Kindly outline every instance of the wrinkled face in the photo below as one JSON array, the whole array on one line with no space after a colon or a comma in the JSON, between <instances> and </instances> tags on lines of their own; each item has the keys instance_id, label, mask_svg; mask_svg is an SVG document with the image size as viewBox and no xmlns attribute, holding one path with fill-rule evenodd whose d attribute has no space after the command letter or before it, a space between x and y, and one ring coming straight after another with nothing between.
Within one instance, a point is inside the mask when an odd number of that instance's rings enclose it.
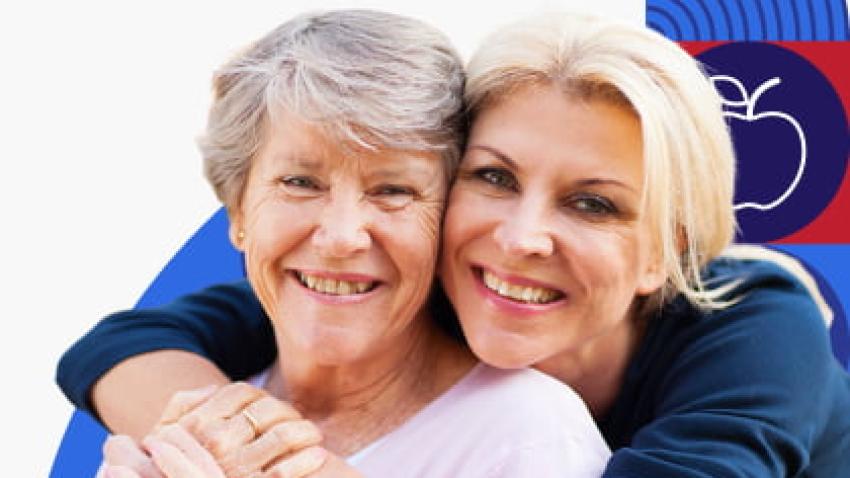
<instances>
[{"instance_id":1,"label":"wrinkled face","mask_svg":"<svg viewBox=\"0 0 850 478\"><path fill-rule=\"evenodd\" d=\"M404 342L404 338L419 321L414 320L425 302L432 283L438 246L439 227L446 193L443 164L438 154L389 150L367 151L342 148L323 134L321 130L290 115L282 114L279 122L269 128L266 144L253 160L239 212L232 215L231 237L236 246L244 252L248 277L268 315L272 318L279 345L324 364L337 365L359 360Z\"/></svg>"},{"instance_id":2,"label":"wrinkled face","mask_svg":"<svg viewBox=\"0 0 850 478\"><path fill-rule=\"evenodd\" d=\"M479 114L474 123L459 175L451 192L444 227L441 277L473 351L484 361L506 369L540 364L582 352L582 347L622 327L630 327L629 310L636 295L653 293L663 282L647 224L640 211L643 176L641 127L636 116L627 109L603 101L577 101L548 86L520 91Z\"/></svg>"}]
</instances>

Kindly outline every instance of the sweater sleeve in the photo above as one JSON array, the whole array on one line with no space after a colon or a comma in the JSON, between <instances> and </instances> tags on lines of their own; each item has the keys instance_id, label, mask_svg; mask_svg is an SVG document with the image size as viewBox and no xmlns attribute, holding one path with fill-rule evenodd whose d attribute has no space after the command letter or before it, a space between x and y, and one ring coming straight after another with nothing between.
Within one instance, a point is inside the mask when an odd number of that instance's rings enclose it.
<instances>
[{"instance_id":1,"label":"sweater sleeve","mask_svg":"<svg viewBox=\"0 0 850 478\"><path fill-rule=\"evenodd\" d=\"M276 352L273 331L268 320L247 281L210 287L199 292L181 297L170 303L156 308L123 311L105 317L65 352L58 363L56 381L66 396L75 406L94 414L89 398L93 384L115 365L129 357L158 350L175 349L196 353L212 361L227 375L235 380L243 379L265 369L274 359Z\"/></svg>"},{"instance_id":2,"label":"sweater sleeve","mask_svg":"<svg viewBox=\"0 0 850 478\"><path fill-rule=\"evenodd\" d=\"M707 315L689 334L686 344L665 344L675 351L654 358L669 361L670 365L650 364L646 366L668 368L654 392L654 418L635 433L629 445L614 452L603 477L742 477L797 476L810 465L811 453L829 420L837 388L846 387L846 380L836 379L836 364L830 352L827 332L820 312L799 283L781 271L771 271L746 281L743 300L730 308Z\"/></svg>"}]
</instances>

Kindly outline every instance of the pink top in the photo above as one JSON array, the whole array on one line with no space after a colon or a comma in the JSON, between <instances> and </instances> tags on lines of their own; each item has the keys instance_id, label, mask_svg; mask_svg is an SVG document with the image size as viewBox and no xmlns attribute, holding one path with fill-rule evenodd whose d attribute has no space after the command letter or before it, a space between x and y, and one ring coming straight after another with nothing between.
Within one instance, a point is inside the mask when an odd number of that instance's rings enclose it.
<instances>
[{"instance_id":1,"label":"pink top","mask_svg":"<svg viewBox=\"0 0 850 478\"><path fill-rule=\"evenodd\" d=\"M537 477L599 477L611 453L582 400L568 386L536 370L501 370L479 363L458 383L395 430L348 458L349 462L368 477Z\"/></svg>"}]
</instances>

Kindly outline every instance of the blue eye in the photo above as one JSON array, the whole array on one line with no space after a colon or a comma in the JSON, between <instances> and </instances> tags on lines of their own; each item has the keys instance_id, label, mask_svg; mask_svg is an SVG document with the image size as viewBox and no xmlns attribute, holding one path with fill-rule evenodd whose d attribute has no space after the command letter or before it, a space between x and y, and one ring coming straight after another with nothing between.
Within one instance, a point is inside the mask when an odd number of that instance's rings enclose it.
<instances>
[{"instance_id":1,"label":"blue eye","mask_svg":"<svg viewBox=\"0 0 850 478\"><path fill-rule=\"evenodd\" d=\"M568 202L571 207L583 213L599 216L612 214L616 214L618 211L612 202L604 197L592 195L583 195L570 199Z\"/></svg>"},{"instance_id":2,"label":"blue eye","mask_svg":"<svg viewBox=\"0 0 850 478\"><path fill-rule=\"evenodd\" d=\"M474 172L475 177L493 186L504 189L517 190L518 186L516 179L512 173L506 170L499 168L481 168Z\"/></svg>"},{"instance_id":3,"label":"blue eye","mask_svg":"<svg viewBox=\"0 0 850 478\"><path fill-rule=\"evenodd\" d=\"M314 179L306 176L285 176L280 179L281 183L289 187L309 189L318 189L318 185Z\"/></svg>"}]
</instances>

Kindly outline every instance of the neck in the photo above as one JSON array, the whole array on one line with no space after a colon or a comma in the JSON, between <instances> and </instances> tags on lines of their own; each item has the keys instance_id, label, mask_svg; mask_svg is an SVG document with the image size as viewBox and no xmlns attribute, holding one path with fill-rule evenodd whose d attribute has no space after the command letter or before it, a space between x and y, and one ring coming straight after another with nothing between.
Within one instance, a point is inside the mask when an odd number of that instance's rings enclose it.
<instances>
[{"instance_id":1,"label":"neck","mask_svg":"<svg viewBox=\"0 0 850 478\"><path fill-rule=\"evenodd\" d=\"M599 420L607 414L619 393L626 369L643 336L644 328L631 314L613 329L585 343L582 347L565 351L535 365L537 369L569 385L582 397L595 419Z\"/></svg>"},{"instance_id":2,"label":"neck","mask_svg":"<svg viewBox=\"0 0 850 478\"><path fill-rule=\"evenodd\" d=\"M341 455L348 455L394 429L462 378L476 362L469 351L436 328L429 317L420 317L412 322L411 329L393 342L387 349L351 363L328 365L305 360L305 354L287 353L296 351L288 344L279 344L280 355L266 388L274 395L291 402L305 418L314 421L323 433L325 447Z\"/></svg>"}]
</instances>

